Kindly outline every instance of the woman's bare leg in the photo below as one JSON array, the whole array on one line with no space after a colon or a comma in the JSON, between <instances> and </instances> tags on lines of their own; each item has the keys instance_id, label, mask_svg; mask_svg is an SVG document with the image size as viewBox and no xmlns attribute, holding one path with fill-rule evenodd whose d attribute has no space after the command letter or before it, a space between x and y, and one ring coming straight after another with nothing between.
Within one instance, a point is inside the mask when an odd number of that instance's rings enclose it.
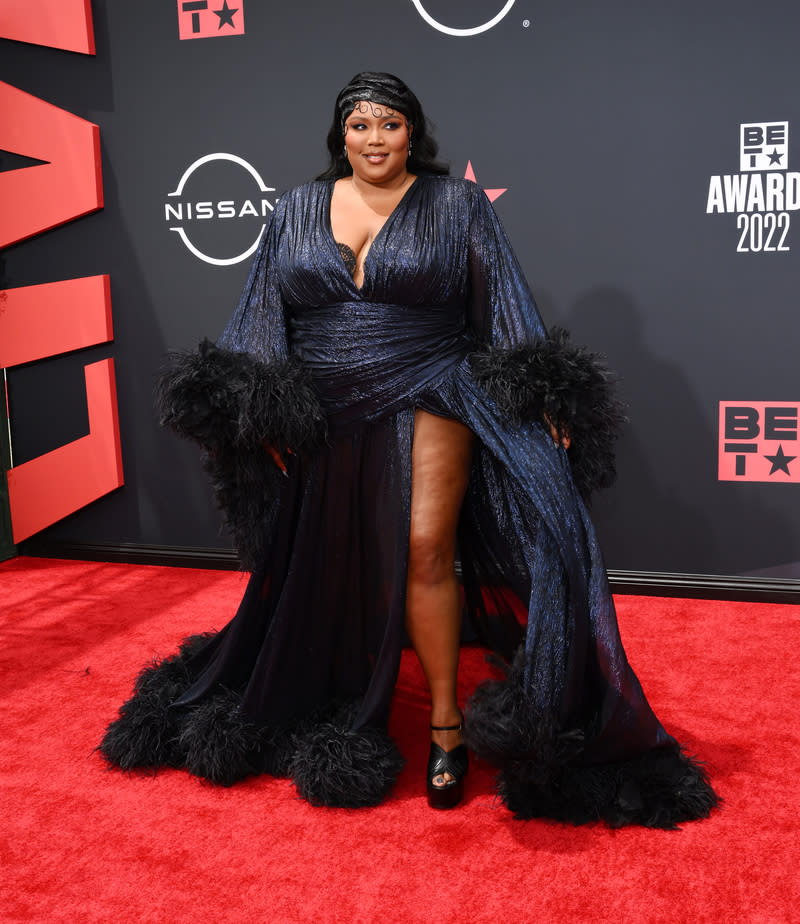
<instances>
[{"instance_id":1,"label":"woman's bare leg","mask_svg":"<svg viewBox=\"0 0 800 924\"><path fill-rule=\"evenodd\" d=\"M469 476L473 437L471 431L459 422L417 410L412 455L412 481L409 558L406 611L407 630L426 677L431 695L431 725L458 725L461 720L456 691L461 616L460 593L454 566L457 523ZM448 752L464 740L459 731L432 732L433 740ZM449 774L433 781L439 786L449 779Z\"/></svg>"}]
</instances>

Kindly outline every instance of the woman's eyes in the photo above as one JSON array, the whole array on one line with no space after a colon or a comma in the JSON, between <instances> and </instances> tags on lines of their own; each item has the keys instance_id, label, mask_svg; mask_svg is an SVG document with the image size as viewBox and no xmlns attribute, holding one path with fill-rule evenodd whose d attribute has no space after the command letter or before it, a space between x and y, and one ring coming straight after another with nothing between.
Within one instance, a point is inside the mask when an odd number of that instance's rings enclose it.
<instances>
[{"instance_id":1,"label":"woman's eyes","mask_svg":"<svg viewBox=\"0 0 800 924\"><path fill-rule=\"evenodd\" d=\"M348 123L349 128L355 131L361 131L366 130L370 127L365 123ZM401 123L392 121L384 123L381 127L388 130L393 131L401 127Z\"/></svg>"}]
</instances>

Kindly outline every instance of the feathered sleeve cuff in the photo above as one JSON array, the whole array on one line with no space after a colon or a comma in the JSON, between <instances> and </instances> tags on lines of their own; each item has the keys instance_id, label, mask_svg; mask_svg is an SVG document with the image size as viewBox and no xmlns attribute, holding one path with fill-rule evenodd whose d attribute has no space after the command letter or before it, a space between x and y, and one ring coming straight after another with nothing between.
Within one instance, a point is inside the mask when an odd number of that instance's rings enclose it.
<instances>
[{"instance_id":1,"label":"feathered sleeve cuff","mask_svg":"<svg viewBox=\"0 0 800 924\"><path fill-rule=\"evenodd\" d=\"M499 410L516 422L535 422L545 426L550 421L562 435L570 434L571 444L568 453L576 485L585 498L612 483L615 477L614 445L626 420L624 406L615 394L614 377L597 355L570 343L568 332L554 327L547 338L516 348L482 347L471 357L471 366L477 382L496 402Z\"/></svg>"},{"instance_id":2,"label":"feathered sleeve cuff","mask_svg":"<svg viewBox=\"0 0 800 924\"><path fill-rule=\"evenodd\" d=\"M213 452L227 448L250 449L264 442L282 451L287 447L298 454L310 450L324 442L326 434L326 418L308 373L299 360L292 356L266 364L247 354L219 348L205 339L197 350L170 353L156 385L155 397L160 423Z\"/></svg>"}]
</instances>

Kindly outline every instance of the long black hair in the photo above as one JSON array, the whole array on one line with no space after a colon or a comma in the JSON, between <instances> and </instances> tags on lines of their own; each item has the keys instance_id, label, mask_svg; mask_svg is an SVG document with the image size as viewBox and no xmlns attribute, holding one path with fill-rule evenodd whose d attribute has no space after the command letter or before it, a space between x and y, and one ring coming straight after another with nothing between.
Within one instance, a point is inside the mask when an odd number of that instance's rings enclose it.
<instances>
[{"instance_id":1,"label":"long black hair","mask_svg":"<svg viewBox=\"0 0 800 924\"><path fill-rule=\"evenodd\" d=\"M330 157L329 167L316 179L336 179L353 174L353 170L344 152L344 123L358 101L365 100L389 107L401 113L413 128L411 139L411 153L407 162L407 170L413 174L424 173L442 175L449 175L449 166L436 160L438 145L430 133L430 129L419 100L403 81L391 74L379 72L362 72L355 75L337 96L332 124L327 137L327 146Z\"/></svg>"}]
</instances>

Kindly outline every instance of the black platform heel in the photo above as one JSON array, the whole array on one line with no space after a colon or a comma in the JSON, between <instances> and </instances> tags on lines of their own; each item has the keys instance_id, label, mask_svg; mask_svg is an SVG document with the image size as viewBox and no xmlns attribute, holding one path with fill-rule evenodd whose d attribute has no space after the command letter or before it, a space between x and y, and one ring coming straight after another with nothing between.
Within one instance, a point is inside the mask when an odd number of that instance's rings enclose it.
<instances>
[{"instance_id":1,"label":"black platform heel","mask_svg":"<svg viewBox=\"0 0 800 924\"><path fill-rule=\"evenodd\" d=\"M454 807L463 799L464 779L468 770L469 756L466 744L459 745L450 751L446 751L437 744L432 741L427 770L427 792L428 802L431 807L439 809L449 809ZM461 731L463 723L452 726L431 726L431 731ZM448 773L452 778L439 787L432 782L436 777Z\"/></svg>"}]
</instances>

